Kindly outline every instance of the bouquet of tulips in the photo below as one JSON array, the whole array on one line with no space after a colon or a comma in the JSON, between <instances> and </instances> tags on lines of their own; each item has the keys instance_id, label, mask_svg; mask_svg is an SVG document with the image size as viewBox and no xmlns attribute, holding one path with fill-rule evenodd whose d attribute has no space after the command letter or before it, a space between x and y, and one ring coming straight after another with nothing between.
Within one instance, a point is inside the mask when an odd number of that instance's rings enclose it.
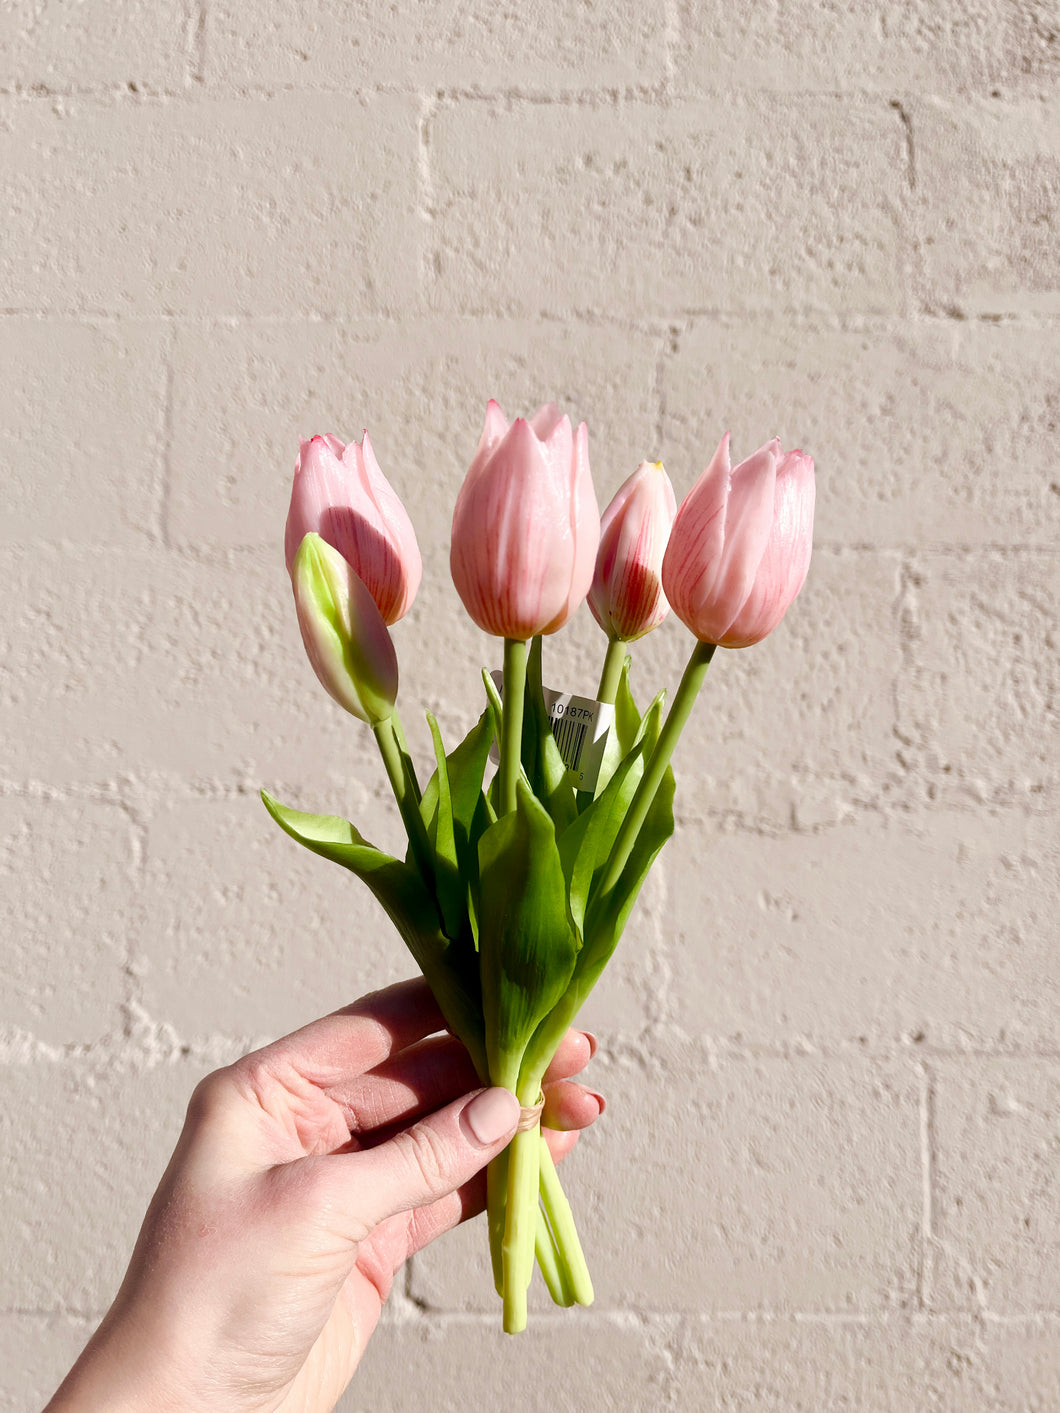
<instances>
[{"instance_id":1,"label":"bouquet of tulips","mask_svg":"<svg viewBox=\"0 0 1060 1413\"><path fill-rule=\"evenodd\" d=\"M511 424L491 400L479 445L455 505L450 571L473 622L504 643L500 685L484 671L485 709L465 739L448 752L431 714L435 770L422 789L396 709L398 665L389 627L407 611L419 586L421 563L412 524L376 461L366 432L360 445L321 435L301 444L286 532L286 554L303 642L317 677L339 705L371 726L409 838L404 860L379 851L345 818L300 813L263 796L272 817L297 841L360 876L385 908L431 987L450 1029L466 1045L482 1081L512 1089L524 1110L518 1132L488 1172L488 1227L493 1269L507 1332L525 1328L527 1291L536 1262L557 1304L591 1303L592 1287L571 1212L540 1130L542 1078L563 1036L612 955L651 863L673 830L671 756L717 646L743 647L760 641L777 625L805 580L811 551L814 487L812 458L771 441L732 468L727 435L679 509L662 463L642 463L600 517L589 470L587 434L551 405ZM608 640L595 699L557 693L542 686L541 638L560 629L585 597ZM661 692L642 714L633 702L626 647L661 623L670 606L696 640L668 713ZM487 784L491 750L499 763Z\"/></svg>"}]
</instances>

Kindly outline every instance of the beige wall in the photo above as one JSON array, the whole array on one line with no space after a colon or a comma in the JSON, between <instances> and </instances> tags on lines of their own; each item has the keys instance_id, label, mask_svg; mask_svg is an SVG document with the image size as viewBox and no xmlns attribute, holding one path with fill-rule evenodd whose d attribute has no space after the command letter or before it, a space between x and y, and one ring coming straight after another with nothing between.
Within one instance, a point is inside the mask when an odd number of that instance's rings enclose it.
<instances>
[{"instance_id":1,"label":"beige wall","mask_svg":"<svg viewBox=\"0 0 1060 1413\"><path fill-rule=\"evenodd\" d=\"M513 415L550 396L590 423L593 470L603 500L643 457L661 455L683 492L728 426L741 455L775 432L818 459L818 545L805 593L773 639L720 659L679 757L679 833L586 1017L603 1037L594 1072L610 1108L567 1169L600 1295L592 1311L552 1315L538 1299L528 1336L504 1343L485 1274L482 1229L459 1233L415 1261L344 1409L723 1409L772 1413L1012 1413L1060 1407L1060 934L1058 911L1057 595L1060 510L1060 15L1049 0L770 0L373 4L360 0L13 0L0 18L2 549L6 604L0 625L0 847L5 921L0 1050L0 1408L40 1403L106 1306L197 1076L246 1048L410 970L397 939L356 883L281 837L255 798L262 784L293 804L345 812L394 844L399 826L365 736L319 692L302 657L279 548L297 434L364 427L418 525L427 571L416 607L398 631L406 722L425 755L424 706L452 733L468 725L493 648L461 616L446 574L449 511L491 394ZM602 646L587 613L548 649L549 680L590 691ZM640 693L674 682L688 643L670 623L635 658Z\"/></svg>"}]
</instances>

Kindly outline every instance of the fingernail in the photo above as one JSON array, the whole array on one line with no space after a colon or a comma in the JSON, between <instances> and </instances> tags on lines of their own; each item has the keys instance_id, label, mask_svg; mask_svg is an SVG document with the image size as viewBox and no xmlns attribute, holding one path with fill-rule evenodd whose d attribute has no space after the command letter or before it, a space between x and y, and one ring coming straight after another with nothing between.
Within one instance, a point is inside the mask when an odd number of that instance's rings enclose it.
<instances>
[{"instance_id":1,"label":"fingernail","mask_svg":"<svg viewBox=\"0 0 1060 1413\"><path fill-rule=\"evenodd\" d=\"M598 1093L590 1091L592 1097L597 1101L599 1108L599 1114L603 1114L606 1108L606 1102L603 1096Z\"/></svg>"},{"instance_id":2,"label":"fingernail","mask_svg":"<svg viewBox=\"0 0 1060 1413\"><path fill-rule=\"evenodd\" d=\"M474 1136L482 1146L488 1146L514 1132L520 1113L519 1103L515 1095L507 1089L496 1087L481 1092L470 1102L464 1112L468 1124Z\"/></svg>"},{"instance_id":3,"label":"fingernail","mask_svg":"<svg viewBox=\"0 0 1060 1413\"><path fill-rule=\"evenodd\" d=\"M590 1053L590 1059L594 1056L598 1048L598 1041L596 1036L592 1032L582 1031L589 1045Z\"/></svg>"}]
</instances>

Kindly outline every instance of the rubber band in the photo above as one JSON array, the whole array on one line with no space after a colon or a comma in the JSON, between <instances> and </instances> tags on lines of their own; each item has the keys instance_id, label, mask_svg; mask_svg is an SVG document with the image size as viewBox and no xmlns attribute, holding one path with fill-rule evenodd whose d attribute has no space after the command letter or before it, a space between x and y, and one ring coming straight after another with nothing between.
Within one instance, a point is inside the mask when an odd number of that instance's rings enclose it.
<instances>
[{"instance_id":1,"label":"rubber band","mask_svg":"<svg viewBox=\"0 0 1060 1413\"><path fill-rule=\"evenodd\" d=\"M538 1126L544 1106L544 1098L542 1097L537 1104L527 1107L521 1107L519 1119L516 1128L517 1133L528 1132Z\"/></svg>"}]
</instances>

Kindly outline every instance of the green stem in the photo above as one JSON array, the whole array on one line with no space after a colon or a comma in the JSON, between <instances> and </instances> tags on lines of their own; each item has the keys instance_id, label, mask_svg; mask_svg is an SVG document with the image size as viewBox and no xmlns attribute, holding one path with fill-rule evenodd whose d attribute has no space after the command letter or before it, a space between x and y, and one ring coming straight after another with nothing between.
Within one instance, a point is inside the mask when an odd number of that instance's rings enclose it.
<instances>
[{"instance_id":1,"label":"green stem","mask_svg":"<svg viewBox=\"0 0 1060 1413\"><path fill-rule=\"evenodd\" d=\"M594 1298L593 1287L568 1200L562 1189L548 1146L542 1137L539 1156L539 1183L541 1199L555 1245L564 1290L574 1304L590 1305Z\"/></svg>"},{"instance_id":2,"label":"green stem","mask_svg":"<svg viewBox=\"0 0 1060 1413\"><path fill-rule=\"evenodd\" d=\"M614 705L627 653L627 644L623 640L611 639L608 643L596 699L602 703Z\"/></svg>"},{"instance_id":3,"label":"green stem","mask_svg":"<svg viewBox=\"0 0 1060 1413\"><path fill-rule=\"evenodd\" d=\"M526 678L527 644L522 640L505 638L503 668L502 723L500 750L500 814L509 813L516 808L516 789L521 761L522 727Z\"/></svg>"},{"instance_id":4,"label":"green stem","mask_svg":"<svg viewBox=\"0 0 1060 1413\"><path fill-rule=\"evenodd\" d=\"M491 1161L487 1168L487 1216L489 1243L494 1283L498 1296L504 1297L504 1281L502 1251L505 1223L505 1197L508 1180L508 1149L506 1148Z\"/></svg>"},{"instance_id":5,"label":"green stem","mask_svg":"<svg viewBox=\"0 0 1060 1413\"><path fill-rule=\"evenodd\" d=\"M391 718L393 725L395 738L399 747L405 758L406 770L409 786L417 803L421 801L421 792L401 721L395 708Z\"/></svg>"},{"instance_id":6,"label":"green stem","mask_svg":"<svg viewBox=\"0 0 1060 1413\"><path fill-rule=\"evenodd\" d=\"M563 1307L569 1307L575 1303L574 1296L566 1284L555 1241L544 1211L539 1205L537 1213L537 1224L535 1244L535 1254L539 1268L553 1302Z\"/></svg>"},{"instance_id":7,"label":"green stem","mask_svg":"<svg viewBox=\"0 0 1060 1413\"><path fill-rule=\"evenodd\" d=\"M401 748L397 730L392 717L373 725L373 729L388 777L392 787L420 873L426 886L433 889L434 879L433 853L419 806L418 791L411 770L407 764L408 758Z\"/></svg>"},{"instance_id":8,"label":"green stem","mask_svg":"<svg viewBox=\"0 0 1060 1413\"><path fill-rule=\"evenodd\" d=\"M654 750L647 764L613 848L608 868L601 884L600 895L605 898L621 876L666 770L678 739L691 711L715 651L715 645L698 641L689 659Z\"/></svg>"},{"instance_id":9,"label":"green stem","mask_svg":"<svg viewBox=\"0 0 1060 1413\"><path fill-rule=\"evenodd\" d=\"M538 1207L540 1128L536 1125L530 1129L515 1134L507 1149L509 1162L504 1234L502 1246L503 1300L503 1329L509 1334L519 1333L527 1327L527 1293L533 1272Z\"/></svg>"}]
</instances>

